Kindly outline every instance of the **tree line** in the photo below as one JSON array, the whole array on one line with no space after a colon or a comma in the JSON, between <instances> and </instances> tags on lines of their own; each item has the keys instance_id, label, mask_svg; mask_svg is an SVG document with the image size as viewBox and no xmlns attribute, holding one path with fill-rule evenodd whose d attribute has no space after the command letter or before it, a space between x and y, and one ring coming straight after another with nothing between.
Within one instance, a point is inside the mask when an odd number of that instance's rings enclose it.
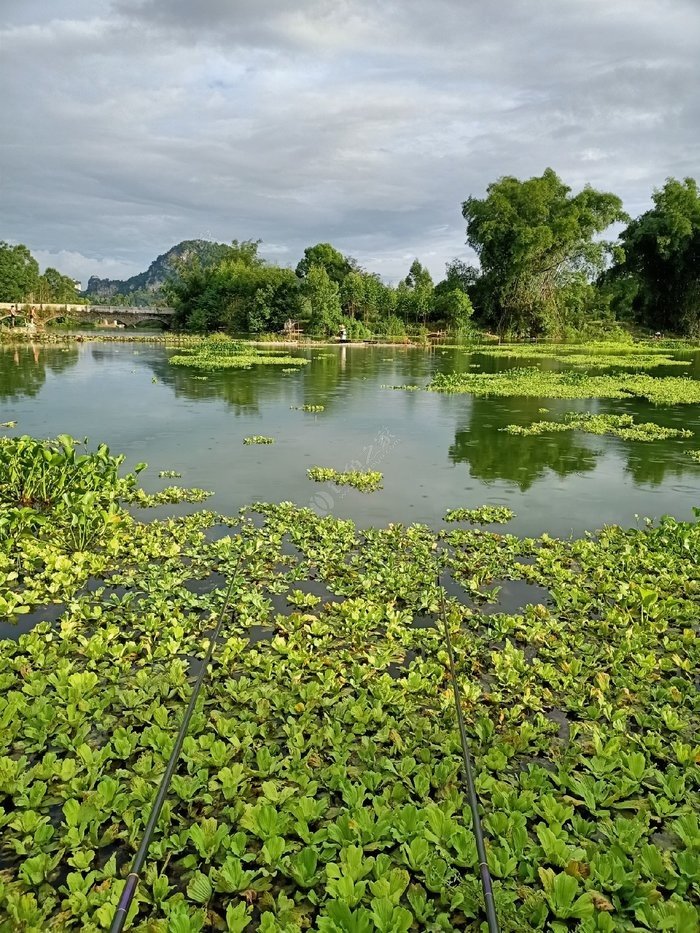
<instances>
[{"instance_id":1,"label":"tree line","mask_svg":"<svg viewBox=\"0 0 700 933\"><path fill-rule=\"evenodd\" d=\"M509 175L490 184L484 198L469 197L462 205L467 241L479 259L478 268L456 258L447 264L444 278L436 283L417 258L398 285L391 287L326 242L307 248L295 270L267 263L258 255L259 241L234 241L224 259L206 268L197 260L182 265L168 287L181 327L195 331L227 330L252 333L279 331L287 320L301 321L306 333L328 336L344 326L351 337L444 329L462 335L477 327L513 337L545 335L561 337L603 335L622 324L700 337L700 196L695 179L669 180L653 194L653 207L632 221L624 211L619 196L587 186L575 195L549 167L543 174L523 181ZM614 241L602 235L614 225L625 225Z\"/></svg>"},{"instance_id":2,"label":"tree line","mask_svg":"<svg viewBox=\"0 0 700 933\"><path fill-rule=\"evenodd\" d=\"M224 331L255 334L280 331L289 320L300 324L306 334L326 336L345 328L350 338L446 330L459 336L480 329L515 337L540 336L569 337L603 335L622 325L700 337L700 194L695 179L670 179L652 195L653 206L636 219L629 219L618 196L587 186L575 195L550 167L540 176L522 180L507 175L489 185L484 198L469 197L462 206L467 242L478 258L478 267L457 258L447 264L443 280L434 282L428 269L416 258L401 281L393 287L326 242L307 247L295 270L265 261L259 254L260 240L235 241L214 251L209 261L197 255L175 262L163 289L165 299L175 308L178 327L194 332ZM37 300L67 301L69 278L48 268L42 277L27 247L0 243L0 300L21 301L33 288ZM603 235L617 224L619 232L614 240ZM45 298L38 289L43 279Z\"/></svg>"}]
</instances>

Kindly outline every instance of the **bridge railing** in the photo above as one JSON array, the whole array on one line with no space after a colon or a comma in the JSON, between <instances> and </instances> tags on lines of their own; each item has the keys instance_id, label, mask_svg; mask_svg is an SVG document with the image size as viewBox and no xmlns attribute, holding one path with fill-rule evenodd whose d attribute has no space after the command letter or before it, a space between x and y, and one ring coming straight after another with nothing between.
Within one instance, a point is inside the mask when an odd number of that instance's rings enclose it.
<instances>
[{"instance_id":1,"label":"bridge railing","mask_svg":"<svg viewBox=\"0 0 700 933\"><path fill-rule=\"evenodd\" d=\"M151 307L124 306L90 305L85 308L90 312L107 316L124 314L141 315L147 314L169 316L175 313L174 308L162 307L155 308Z\"/></svg>"}]
</instances>

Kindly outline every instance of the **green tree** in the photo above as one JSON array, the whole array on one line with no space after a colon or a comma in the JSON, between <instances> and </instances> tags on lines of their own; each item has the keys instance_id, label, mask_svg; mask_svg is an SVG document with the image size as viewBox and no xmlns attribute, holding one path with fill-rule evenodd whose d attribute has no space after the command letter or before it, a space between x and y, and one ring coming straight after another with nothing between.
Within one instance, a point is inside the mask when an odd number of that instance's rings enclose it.
<instances>
[{"instance_id":1,"label":"green tree","mask_svg":"<svg viewBox=\"0 0 700 933\"><path fill-rule=\"evenodd\" d=\"M78 297L74 280L69 276L64 275L52 267L48 267L39 278L38 290L40 301L52 303L68 303L75 302Z\"/></svg>"},{"instance_id":2,"label":"green tree","mask_svg":"<svg viewBox=\"0 0 700 933\"><path fill-rule=\"evenodd\" d=\"M345 278L351 271L359 271L356 261L345 256L329 243L320 243L304 249L304 254L296 268L296 274L303 279L307 277L313 267L320 267L324 268L330 279L340 286Z\"/></svg>"},{"instance_id":3,"label":"green tree","mask_svg":"<svg viewBox=\"0 0 700 933\"><path fill-rule=\"evenodd\" d=\"M612 246L596 236L615 222L627 219L618 196L587 187L575 196L549 167L542 175L522 181L508 175L489 185L484 199L471 197L463 203L463 215L467 223L467 241L480 258L486 318L501 331L524 333L557 331L566 321L571 291L579 295L582 281L589 282L603 271Z\"/></svg>"},{"instance_id":4,"label":"green tree","mask_svg":"<svg viewBox=\"0 0 700 933\"><path fill-rule=\"evenodd\" d=\"M652 208L630 223L620 236L625 258L613 268L610 278L616 283L615 297L631 300L632 309L638 321L653 327L700 336L700 194L696 180L690 178L680 181L670 178L661 189L654 192Z\"/></svg>"},{"instance_id":5,"label":"green tree","mask_svg":"<svg viewBox=\"0 0 700 933\"><path fill-rule=\"evenodd\" d=\"M471 297L471 293L478 279L479 275L478 270L474 267L459 259L455 258L446 264L446 270L445 279L440 282L436 287L436 292L445 291L460 290Z\"/></svg>"},{"instance_id":6,"label":"green tree","mask_svg":"<svg viewBox=\"0 0 700 933\"><path fill-rule=\"evenodd\" d=\"M354 318L360 314L365 307L365 280L366 276L359 272L353 270L348 273L343 280L340 287L340 292L342 308L345 314L352 318Z\"/></svg>"},{"instance_id":7,"label":"green tree","mask_svg":"<svg viewBox=\"0 0 700 933\"><path fill-rule=\"evenodd\" d=\"M442 291L435 297L435 309L439 318L444 319L452 330L456 332L464 332L469 330L471 321L474 311L470 298L463 290L457 288L447 291Z\"/></svg>"},{"instance_id":8,"label":"green tree","mask_svg":"<svg viewBox=\"0 0 700 933\"><path fill-rule=\"evenodd\" d=\"M259 270L257 287L252 291L252 300L246 301L244 329L251 333L275 332L281 330L286 320L298 318L302 310L300 290L298 280L293 270L271 266Z\"/></svg>"},{"instance_id":9,"label":"green tree","mask_svg":"<svg viewBox=\"0 0 700 933\"><path fill-rule=\"evenodd\" d=\"M425 325L433 307L433 298L434 286L432 278L427 268L423 267L419 260L415 259L411 265L407 278L399 286L397 293L397 304L407 324L411 317L416 324L420 321Z\"/></svg>"},{"instance_id":10,"label":"green tree","mask_svg":"<svg viewBox=\"0 0 700 933\"><path fill-rule=\"evenodd\" d=\"M302 288L303 300L311 332L321 335L328 335L337 331L343 321L338 284L330 277L325 267L321 266L312 266L306 274Z\"/></svg>"},{"instance_id":11,"label":"green tree","mask_svg":"<svg viewBox=\"0 0 700 933\"><path fill-rule=\"evenodd\" d=\"M12 245L4 241L0 241L0 301L9 302L21 302L33 299L34 293L38 291L39 281L39 269L38 264L27 247L22 244Z\"/></svg>"}]
</instances>

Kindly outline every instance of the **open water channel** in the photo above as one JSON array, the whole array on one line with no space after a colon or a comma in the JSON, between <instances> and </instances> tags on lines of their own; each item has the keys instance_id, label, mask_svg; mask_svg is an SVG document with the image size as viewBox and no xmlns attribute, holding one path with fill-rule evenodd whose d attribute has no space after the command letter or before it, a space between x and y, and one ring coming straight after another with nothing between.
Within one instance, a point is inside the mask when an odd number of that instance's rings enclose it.
<instances>
[{"instance_id":1,"label":"open water channel","mask_svg":"<svg viewBox=\"0 0 700 933\"><path fill-rule=\"evenodd\" d=\"M532 359L497 358L455 349L333 346L289 351L312 360L298 373L285 373L275 365L208 373L168 365L169 350L158 344L97 342L0 347L0 421L18 421L7 433L47 437L62 433L107 443L113 451L126 453L129 466L145 459L150 467L140 478L149 492L173 483L210 489L216 494L204 506L228 515L252 501L291 501L365 525L422 522L438 527L447 508L507 505L517 513L506 529L521 535L577 535L613 522L628 525L668 513L687 520L700 503L700 464L691 461L687 450L700 448L700 405L656 406L641 400L561 400L522 398L484 398L419 391L393 391L382 386L427 383L435 371L492 371L535 364ZM571 410L633 414L637 420L693 429L695 438L643 442L569 432L527 437L504 434L502 427L544 419L557 421ZM310 482L305 471L313 466L381 470L384 488L372 495ZM700 354L686 356L688 366L660 367L651 374L700 376ZM243 446L243 437L259 434L276 438L271 446ZM159 480L159 470L179 470L182 480ZM301 405L324 405L325 410L317 415L296 410ZM564 364L542 359L542 368L562 368ZM202 506L167 507L172 513Z\"/></svg>"}]
</instances>

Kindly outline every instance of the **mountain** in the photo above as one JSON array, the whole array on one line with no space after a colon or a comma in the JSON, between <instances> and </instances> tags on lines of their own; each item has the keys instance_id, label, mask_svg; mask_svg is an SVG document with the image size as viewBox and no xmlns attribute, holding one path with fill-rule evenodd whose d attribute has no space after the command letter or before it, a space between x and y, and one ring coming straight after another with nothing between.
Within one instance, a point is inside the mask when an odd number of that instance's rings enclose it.
<instances>
[{"instance_id":1,"label":"mountain","mask_svg":"<svg viewBox=\"0 0 700 933\"><path fill-rule=\"evenodd\" d=\"M152 304L162 298L162 287L167 280L177 274L175 268L177 262L198 256L203 266L210 265L223 259L231 248L224 244L199 239L182 241L155 259L146 271L125 280L108 279L91 276L83 296L102 303L117 295L128 297L130 303L135 306Z\"/></svg>"}]
</instances>

